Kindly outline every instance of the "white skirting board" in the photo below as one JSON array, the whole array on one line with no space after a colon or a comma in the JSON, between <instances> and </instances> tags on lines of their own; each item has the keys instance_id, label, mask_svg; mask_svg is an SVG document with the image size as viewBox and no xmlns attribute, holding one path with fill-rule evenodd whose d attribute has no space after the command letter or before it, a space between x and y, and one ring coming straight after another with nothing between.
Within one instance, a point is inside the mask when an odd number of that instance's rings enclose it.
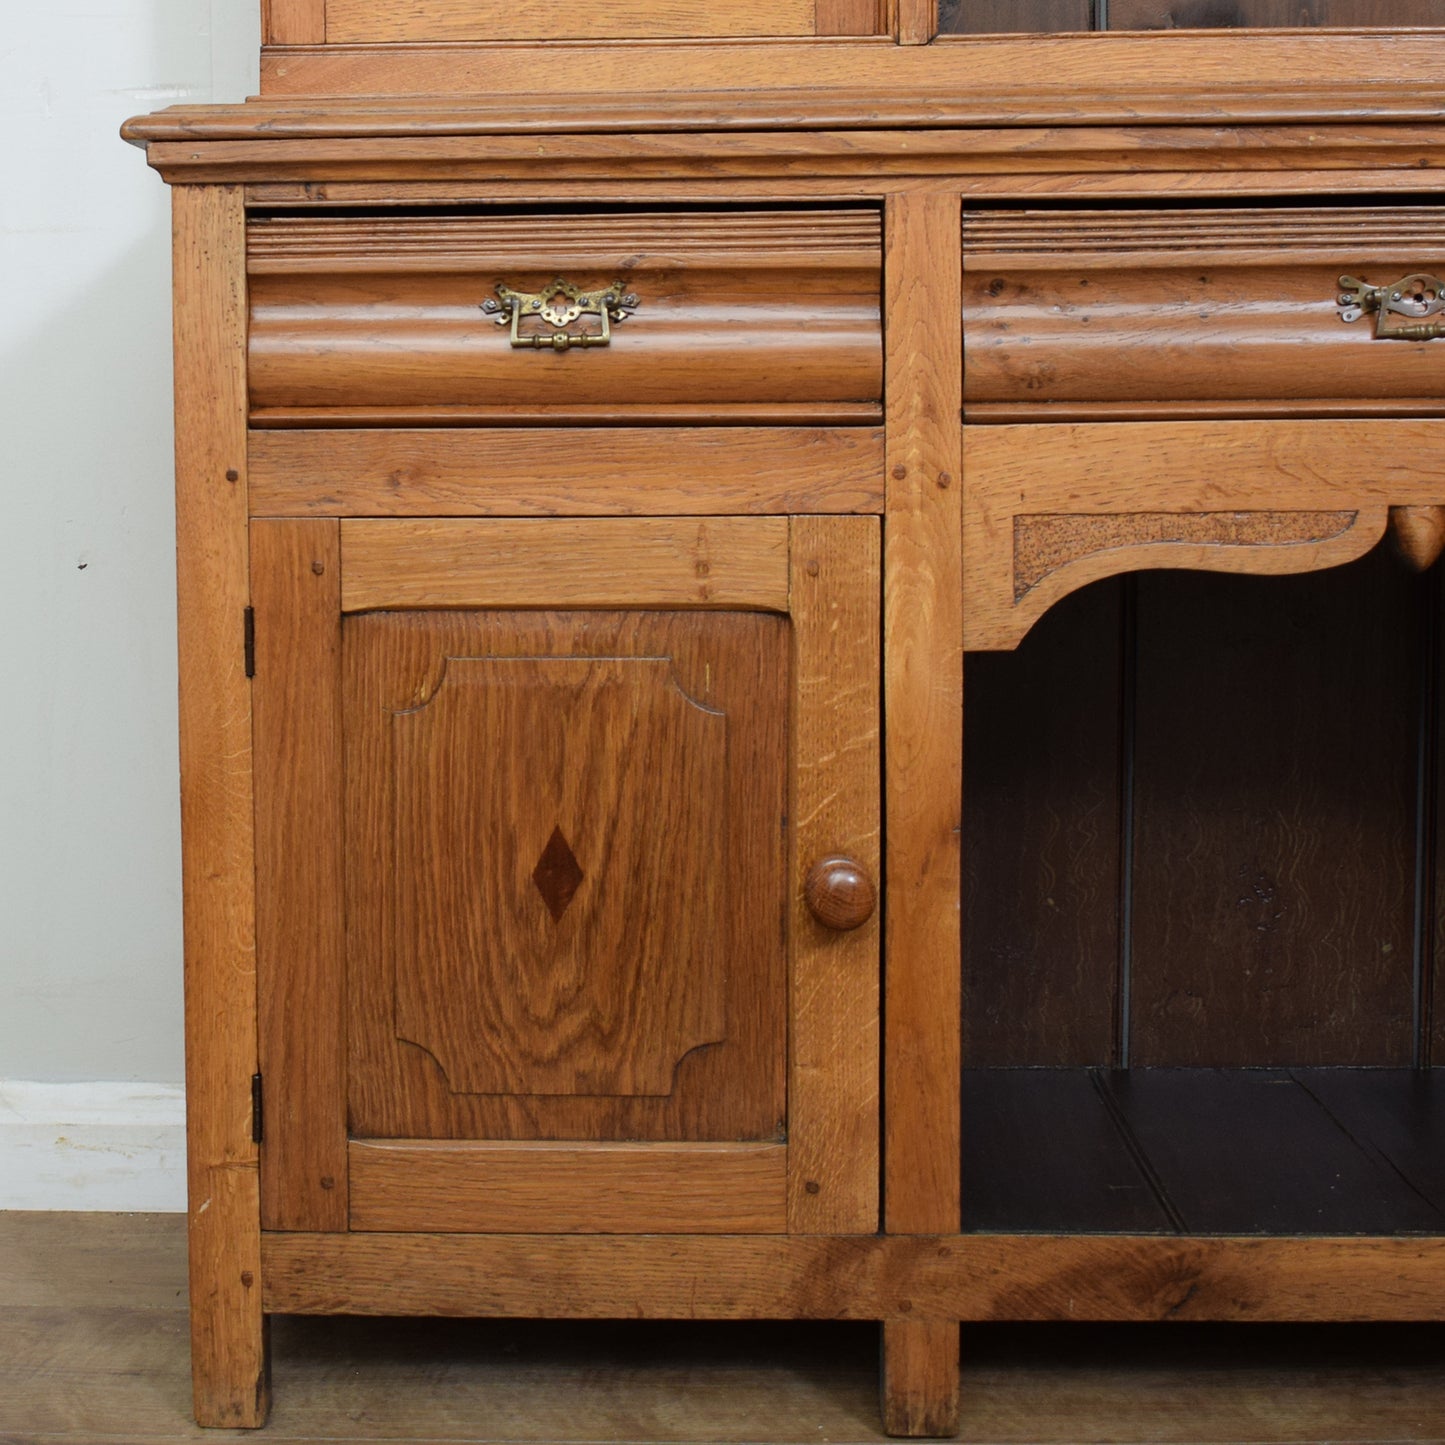
<instances>
[{"instance_id":1,"label":"white skirting board","mask_svg":"<svg viewBox=\"0 0 1445 1445\"><path fill-rule=\"evenodd\" d=\"M185 1208L184 1090L173 1085L107 1082L61 1084L0 1080L0 1210L181 1211Z\"/></svg>"}]
</instances>

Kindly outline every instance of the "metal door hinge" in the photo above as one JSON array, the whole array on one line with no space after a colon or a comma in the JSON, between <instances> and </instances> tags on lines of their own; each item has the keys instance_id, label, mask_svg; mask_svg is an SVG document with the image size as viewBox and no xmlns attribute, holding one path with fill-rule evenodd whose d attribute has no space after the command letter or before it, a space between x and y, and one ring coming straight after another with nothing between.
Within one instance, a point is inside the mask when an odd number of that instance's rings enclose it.
<instances>
[{"instance_id":1,"label":"metal door hinge","mask_svg":"<svg viewBox=\"0 0 1445 1445\"><path fill-rule=\"evenodd\" d=\"M252 1115L252 1142L259 1145L263 1140L263 1078L260 1072L253 1074L251 1081Z\"/></svg>"},{"instance_id":2,"label":"metal door hinge","mask_svg":"<svg viewBox=\"0 0 1445 1445\"><path fill-rule=\"evenodd\" d=\"M248 606L244 609L243 632L244 670L246 678L253 678L255 674L255 616L253 607Z\"/></svg>"}]
</instances>

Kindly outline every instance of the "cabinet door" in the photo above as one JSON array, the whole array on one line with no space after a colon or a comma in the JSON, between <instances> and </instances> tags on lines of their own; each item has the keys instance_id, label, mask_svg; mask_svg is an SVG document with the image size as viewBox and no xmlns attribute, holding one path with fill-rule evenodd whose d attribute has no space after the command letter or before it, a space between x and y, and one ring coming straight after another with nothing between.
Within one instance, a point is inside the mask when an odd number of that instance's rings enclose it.
<instances>
[{"instance_id":1,"label":"cabinet door","mask_svg":"<svg viewBox=\"0 0 1445 1445\"><path fill-rule=\"evenodd\" d=\"M878 932L865 895L878 867L878 524L874 517L254 522L252 529L264 1225L281 1229L720 1232L867 1231L876 1227Z\"/></svg>"}]
</instances>

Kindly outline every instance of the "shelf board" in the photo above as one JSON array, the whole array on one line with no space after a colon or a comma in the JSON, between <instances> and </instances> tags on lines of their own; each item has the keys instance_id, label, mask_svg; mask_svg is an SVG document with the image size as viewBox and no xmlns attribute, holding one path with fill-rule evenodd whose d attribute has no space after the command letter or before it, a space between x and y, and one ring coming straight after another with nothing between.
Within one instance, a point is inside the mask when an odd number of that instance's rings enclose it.
<instances>
[{"instance_id":1,"label":"shelf board","mask_svg":"<svg viewBox=\"0 0 1445 1445\"><path fill-rule=\"evenodd\" d=\"M1235 1235L1384 1235L1445 1233L1445 1071L1353 1068L1213 1069L966 1068L963 1083L963 1226L965 1232Z\"/></svg>"}]
</instances>

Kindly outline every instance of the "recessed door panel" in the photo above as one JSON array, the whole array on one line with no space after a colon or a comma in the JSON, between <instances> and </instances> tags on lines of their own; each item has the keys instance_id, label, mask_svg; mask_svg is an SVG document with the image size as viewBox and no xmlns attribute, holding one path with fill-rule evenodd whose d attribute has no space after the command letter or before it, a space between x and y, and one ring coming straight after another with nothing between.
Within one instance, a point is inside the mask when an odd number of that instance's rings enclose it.
<instances>
[{"instance_id":1,"label":"recessed door panel","mask_svg":"<svg viewBox=\"0 0 1445 1445\"><path fill-rule=\"evenodd\" d=\"M778 1135L783 1109L783 818L786 777L787 621L765 614L656 613L362 613L343 622L349 792L348 864L353 1013L352 1132L371 1137L769 1138Z\"/></svg>"}]
</instances>

